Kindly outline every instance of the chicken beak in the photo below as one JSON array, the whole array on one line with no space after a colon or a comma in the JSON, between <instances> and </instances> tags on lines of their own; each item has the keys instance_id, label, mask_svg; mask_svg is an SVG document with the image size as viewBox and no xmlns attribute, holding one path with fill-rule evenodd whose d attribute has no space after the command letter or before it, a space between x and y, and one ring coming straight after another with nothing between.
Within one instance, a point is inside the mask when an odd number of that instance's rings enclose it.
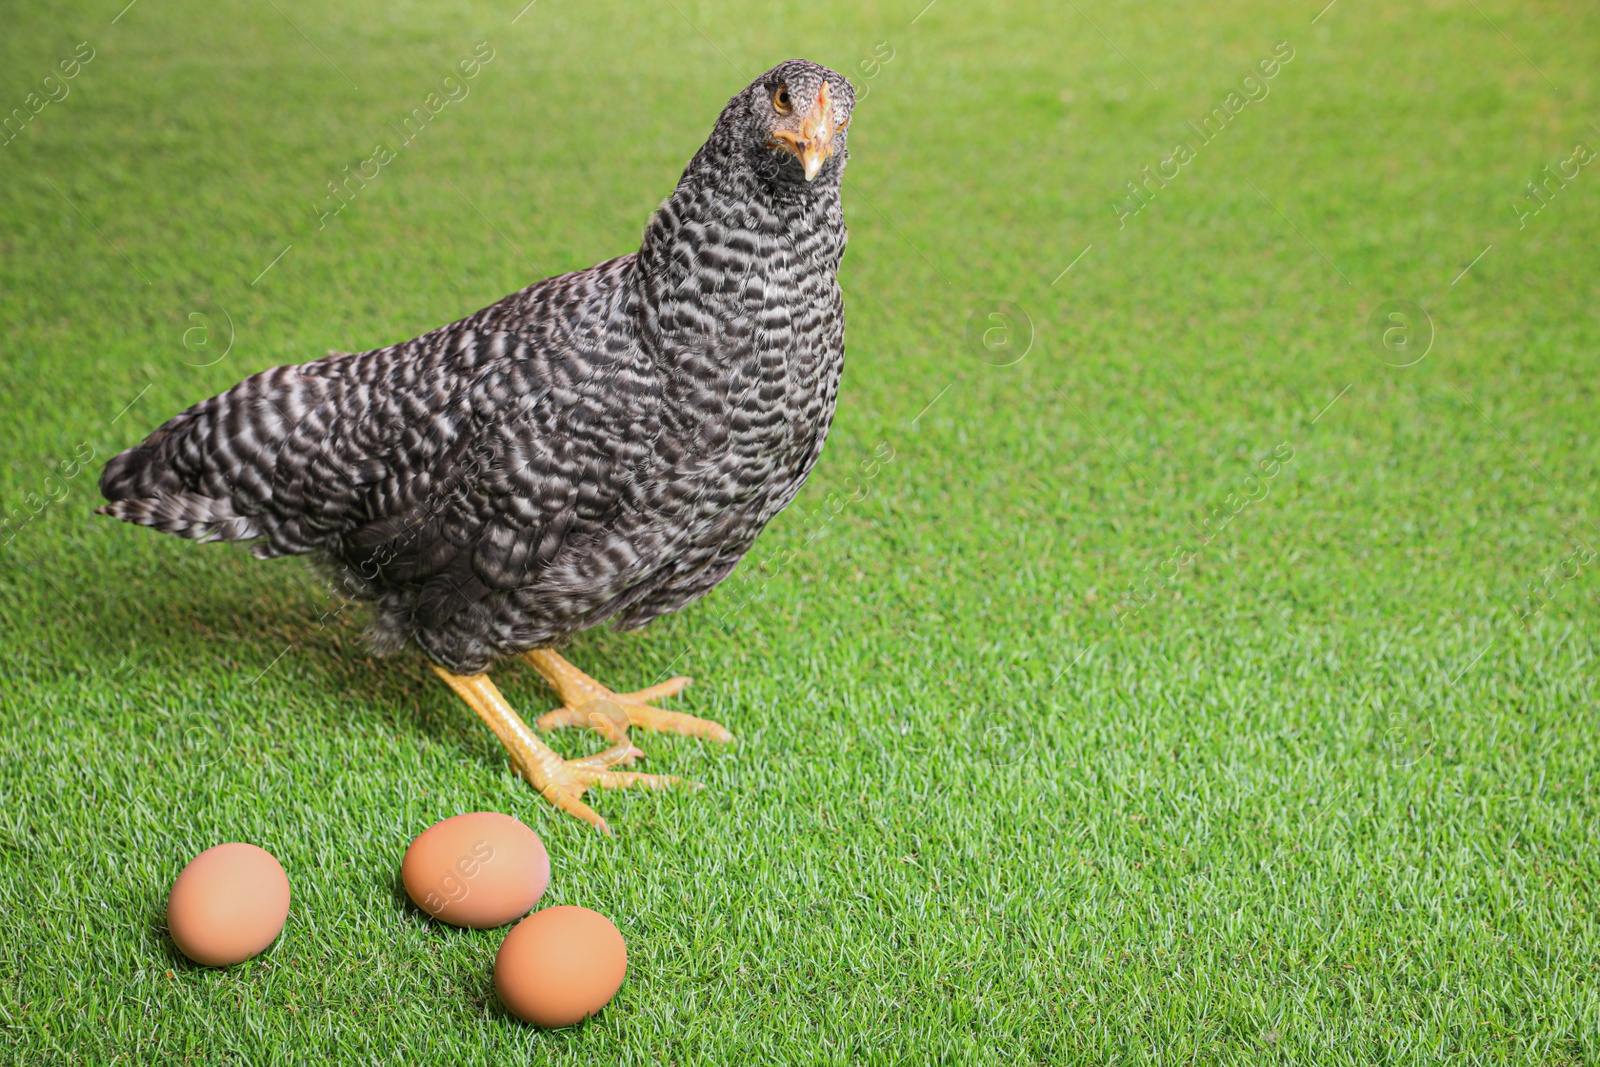
<instances>
[{"instance_id":1,"label":"chicken beak","mask_svg":"<svg viewBox=\"0 0 1600 1067\"><path fill-rule=\"evenodd\" d=\"M835 125L829 86L824 82L814 103L803 119L798 132L786 130L774 134L783 146L800 160L807 183L814 179L833 152L832 140L835 133L844 127Z\"/></svg>"},{"instance_id":2,"label":"chicken beak","mask_svg":"<svg viewBox=\"0 0 1600 1067\"><path fill-rule=\"evenodd\" d=\"M828 83L823 81L817 100L803 121L801 127L800 157L807 183L812 181L831 154L834 125Z\"/></svg>"}]
</instances>

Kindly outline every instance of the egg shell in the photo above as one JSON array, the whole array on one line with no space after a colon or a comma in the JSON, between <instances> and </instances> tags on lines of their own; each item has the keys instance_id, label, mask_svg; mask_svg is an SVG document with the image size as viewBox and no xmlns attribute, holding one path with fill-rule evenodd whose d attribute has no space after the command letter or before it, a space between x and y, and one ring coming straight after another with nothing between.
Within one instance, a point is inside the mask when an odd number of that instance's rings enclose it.
<instances>
[{"instance_id":1,"label":"egg shell","mask_svg":"<svg viewBox=\"0 0 1600 1067\"><path fill-rule=\"evenodd\" d=\"M540 911L524 919L507 934L498 952L494 970L497 993L509 1011L525 1021L547 1028L571 1026L600 1011L617 994L627 971L627 949L621 934L611 921L594 910L572 906L557 906Z\"/></svg>"},{"instance_id":2,"label":"egg shell","mask_svg":"<svg viewBox=\"0 0 1600 1067\"><path fill-rule=\"evenodd\" d=\"M174 942L187 958L206 966L228 966L253 957L273 943L284 926L290 906L290 885L281 863L267 851L252 844L235 842L218 845L199 854L181 871L170 892L167 907L167 925Z\"/></svg>"},{"instance_id":3,"label":"egg shell","mask_svg":"<svg viewBox=\"0 0 1600 1067\"><path fill-rule=\"evenodd\" d=\"M447 924L482 929L501 926L526 914L538 903L550 881L549 855L536 833L515 818L496 812L475 812L447 818L421 833L409 846L402 860L401 877L408 894L418 907Z\"/></svg>"}]
</instances>

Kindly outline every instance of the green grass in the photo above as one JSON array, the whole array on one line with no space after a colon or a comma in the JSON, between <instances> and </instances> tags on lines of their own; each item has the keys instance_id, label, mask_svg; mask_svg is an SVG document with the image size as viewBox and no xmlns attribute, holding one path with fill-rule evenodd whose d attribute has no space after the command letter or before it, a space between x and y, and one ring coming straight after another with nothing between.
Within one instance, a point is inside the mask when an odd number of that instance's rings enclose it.
<instances>
[{"instance_id":1,"label":"green grass","mask_svg":"<svg viewBox=\"0 0 1600 1067\"><path fill-rule=\"evenodd\" d=\"M0 503L20 516L55 495L0 551L0 1050L14 1063L1594 1063L1600 1060L1600 866L1595 859L1600 560L1573 556L1597 546L1600 168L1586 167L1520 230L1523 184L1600 138L1600 18L1589 5L1477 3L1322 4L936 3L634 4L541 0L512 25L520 3L214 5L111 1L12 11L0 47L0 114L86 39L96 57L0 156ZM414 655L375 662L347 613L298 560L266 564L91 516L99 465L172 413L263 367L412 337L528 282L629 250L728 96L772 62L800 53L849 72L893 49L856 114L847 196L849 360L835 433L812 481L724 588L639 635L586 634L570 655L618 688L683 670L699 680L675 705L730 725L732 748L646 735L647 767L705 782L704 792L597 797L614 839L557 815L513 775L493 738ZM631 946L629 980L602 1016L568 1032L539 1032L506 1017L490 983L500 933L439 928L404 902L397 862L410 837L441 817L478 808L514 813L545 837L555 871L547 902L590 905L615 919ZM296 896L286 932L265 956L224 972L186 965L162 927L166 889L194 853L234 838L260 843L284 861ZM496 58L350 206L318 230L326 182L359 163L482 40ZM1124 228L1112 205L1283 40L1294 60ZM1388 367L1366 340L1373 310L1395 298L1423 304L1436 338L1420 364ZM1001 299L1028 316L1035 341L1021 362L998 368L971 339L967 316ZM531 671L506 666L501 685L531 715L553 704ZM1202 522L1244 491L1258 496L1202 547ZM1528 585L1550 574L1541 613L1520 619ZM48 481L81 444L92 469Z\"/></svg>"}]
</instances>

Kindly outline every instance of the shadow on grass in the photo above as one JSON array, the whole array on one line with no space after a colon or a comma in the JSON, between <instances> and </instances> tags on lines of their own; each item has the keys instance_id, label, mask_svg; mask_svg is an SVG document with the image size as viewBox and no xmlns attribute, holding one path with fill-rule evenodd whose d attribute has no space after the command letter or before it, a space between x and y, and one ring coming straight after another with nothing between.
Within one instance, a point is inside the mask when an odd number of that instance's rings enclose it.
<instances>
[{"instance_id":1,"label":"shadow on grass","mask_svg":"<svg viewBox=\"0 0 1600 1067\"><path fill-rule=\"evenodd\" d=\"M141 709L170 705L175 691L199 689L229 700L292 710L297 724L334 731L358 724L380 731L420 735L485 759L504 759L497 742L428 670L426 658L414 650L379 658L367 648L362 631L370 615L368 605L339 598L303 559L258 561L234 545L199 545L115 529L66 537L28 558L18 553L0 563L0 596L24 653L24 672L54 685L75 677L84 690L104 690ZM655 680L645 662L667 663L683 649L671 627L656 626L653 636L608 634L581 637L573 654L602 678L639 678L639 687ZM560 703L532 670L506 661L495 673L510 698L529 720Z\"/></svg>"}]
</instances>

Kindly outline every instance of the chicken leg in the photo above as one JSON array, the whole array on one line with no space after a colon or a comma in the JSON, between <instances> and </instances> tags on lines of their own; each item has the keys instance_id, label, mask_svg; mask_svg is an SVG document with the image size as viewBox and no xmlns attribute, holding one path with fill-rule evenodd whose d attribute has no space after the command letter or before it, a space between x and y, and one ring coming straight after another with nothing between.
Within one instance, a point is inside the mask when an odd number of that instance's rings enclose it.
<instances>
[{"instance_id":1,"label":"chicken leg","mask_svg":"<svg viewBox=\"0 0 1600 1067\"><path fill-rule=\"evenodd\" d=\"M691 682L687 677L676 677L636 692L621 694L612 692L551 649L535 649L523 653L524 659L535 668L561 697L564 706L542 716L536 722L541 731L570 726L587 726L619 745L626 743L630 726L727 742L733 739L732 733L718 723L682 713L663 710L649 705L648 701L676 694Z\"/></svg>"},{"instance_id":2,"label":"chicken leg","mask_svg":"<svg viewBox=\"0 0 1600 1067\"><path fill-rule=\"evenodd\" d=\"M434 671L485 721L507 750L517 772L560 809L586 821L610 835L606 821L580 798L591 788L663 788L680 783L675 777L613 770L643 755L641 751L624 741L604 751L582 759L564 760L535 734L508 703L486 673L461 677L433 664ZM684 783L695 789L695 783Z\"/></svg>"}]
</instances>

